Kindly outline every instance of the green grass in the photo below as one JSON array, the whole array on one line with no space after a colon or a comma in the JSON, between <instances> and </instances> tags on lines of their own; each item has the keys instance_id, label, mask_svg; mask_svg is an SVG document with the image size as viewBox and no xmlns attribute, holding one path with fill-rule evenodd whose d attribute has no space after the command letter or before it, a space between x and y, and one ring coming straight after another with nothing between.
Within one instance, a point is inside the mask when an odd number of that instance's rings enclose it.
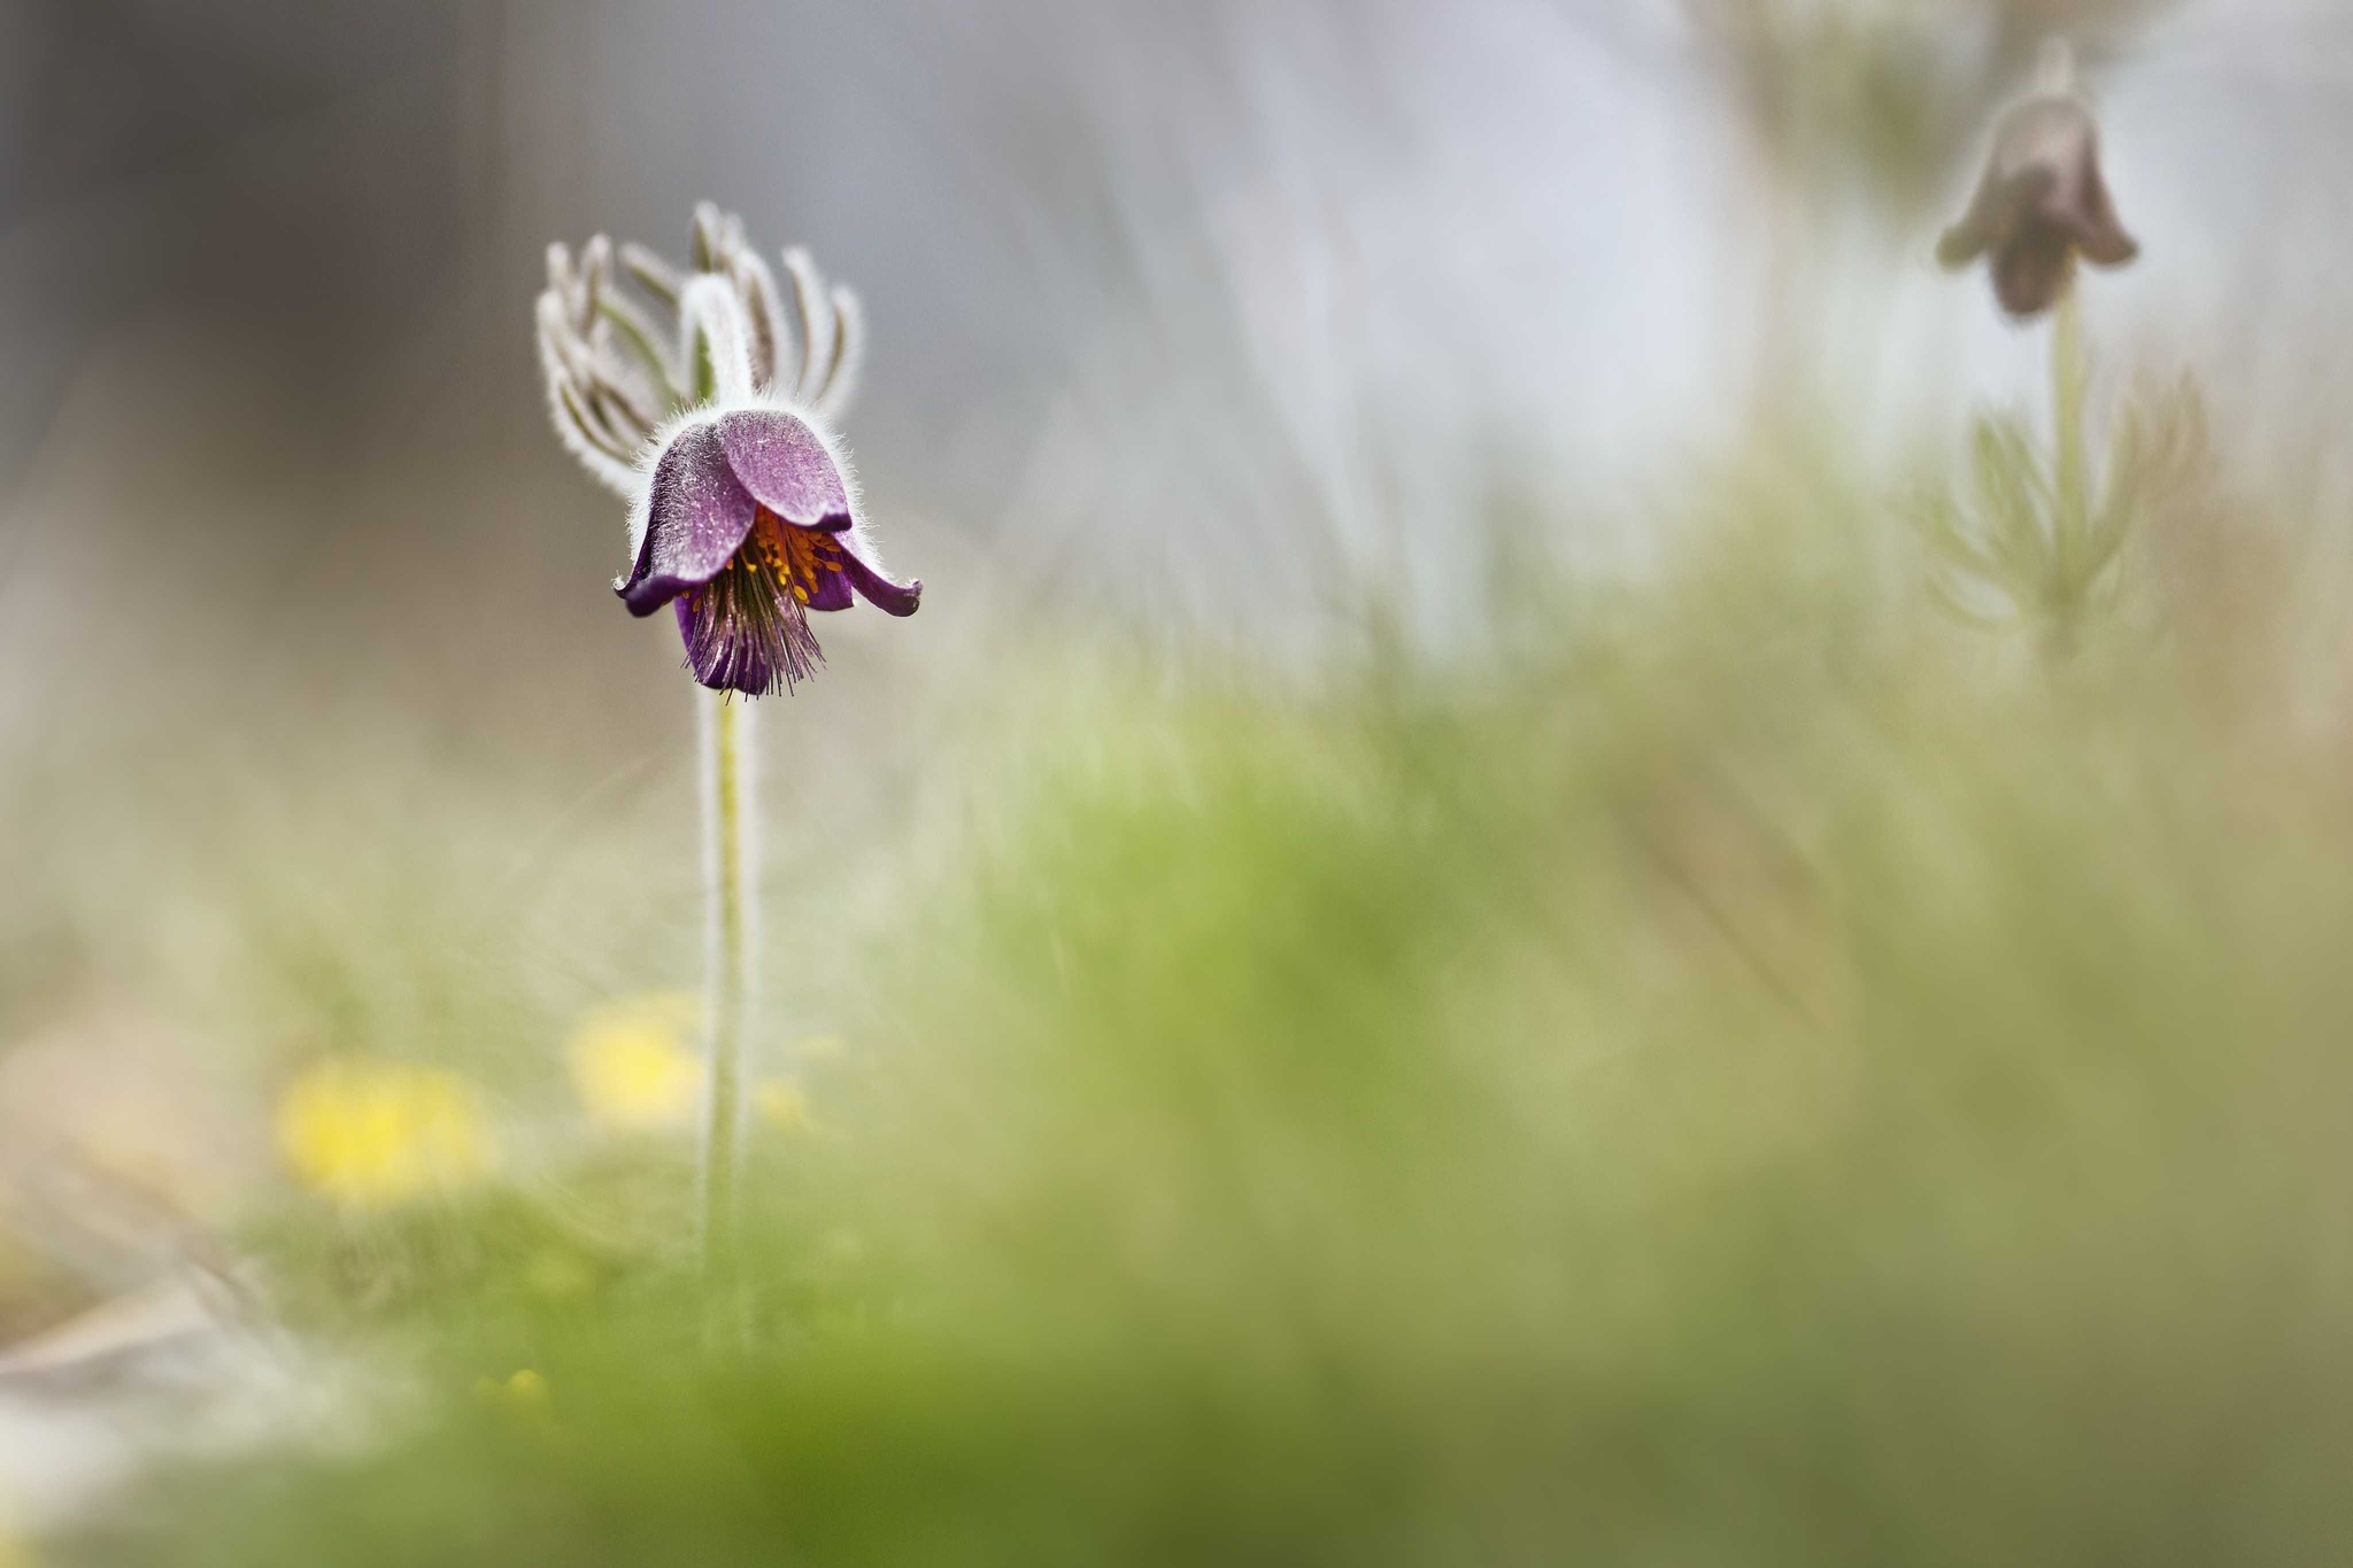
<instances>
[{"instance_id":1,"label":"green grass","mask_svg":"<svg viewBox=\"0 0 2353 1568\"><path fill-rule=\"evenodd\" d=\"M707 1354L709 1309L676 1241L688 1205L680 1150L631 1143L572 1147L498 1191L359 1223L294 1204L255 1231L305 1332L385 1373L396 1393L372 1442L176 1472L53 1554L83 1563L2292 1563L2343 1557L2353 1447L2353 1258L2342 1223L2353 1119L2353 816L2343 784L2353 750L2335 678L2286 633L2294 581L2169 572L2205 512L2142 531L2117 606L2061 662L1926 610L1902 528L1834 489L1744 485L1642 584L1527 595L1503 655L1440 667L1399 653L1304 689L1068 646L997 703L892 879L896 912L849 944L772 925L771 976L820 998L851 1045L810 1084L822 1130L761 1143L753 1338ZM299 924L255 959L355 1046L414 1033L415 996L372 968L410 942L451 955L431 898L360 909L366 942ZM524 1018L546 946L474 943L456 969L418 958L444 1060ZM476 1389L522 1366L548 1380L544 1412ZM523 1105L530 1053L483 1040Z\"/></svg>"}]
</instances>

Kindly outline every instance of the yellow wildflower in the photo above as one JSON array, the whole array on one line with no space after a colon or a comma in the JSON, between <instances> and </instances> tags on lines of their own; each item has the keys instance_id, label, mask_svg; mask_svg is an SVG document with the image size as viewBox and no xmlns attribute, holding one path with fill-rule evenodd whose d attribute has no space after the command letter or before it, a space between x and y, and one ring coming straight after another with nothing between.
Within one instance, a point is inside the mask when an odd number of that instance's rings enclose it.
<instances>
[{"instance_id":1,"label":"yellow wildflower","mask_svg":"<svg viewBox=\"0 0 2353 1568\"><path fill-rule=\"evenodd\" d=\"M384 1207L430 1192L448 1190L481 1176L495 1163L496 1152L486 1119L470 1085L444 1070L391 1062L339 1059L316 1066L290 1085L279 1104L277 1129L280 1150L297 1174L311 1187L353 1208Z\"/></svg>"},{"instance_id":2,"label":"yellow wildflower","mask_svg":"<svg viewBox=\"0 0 2353 1568\"><path fill-rule=\"evenodd\" d=\"M575 1032L568 1053L575 1087L590 1115L610 1127L636 1131L681 1126L691 1121L702 1093L702 1066L688 1042L697 1026L700 1003L691 994L665 993L628 999L594 1010Z\"/></svg>"}]
</instances>

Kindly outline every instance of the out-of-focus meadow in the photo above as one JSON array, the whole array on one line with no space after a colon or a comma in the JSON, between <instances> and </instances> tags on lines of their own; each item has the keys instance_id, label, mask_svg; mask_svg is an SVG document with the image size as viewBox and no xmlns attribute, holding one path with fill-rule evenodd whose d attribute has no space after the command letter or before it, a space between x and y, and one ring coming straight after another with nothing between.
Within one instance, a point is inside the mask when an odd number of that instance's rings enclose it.
<instances>
[{"instance_id":1,"label":"out-of-focus meadow","mask_svg":"<svg viewBox=\"0 0 2353 1568\"><path fill-rule=\"evenodd\" d=\"M2304 1563L2345 1557L2353 1462L2353 640L2337 172L2353 142L2353 37L2329 6L2071 0L1232 5L168 5L0 7L0 1563ZM831 616L818 679L765 702L748 1303L712 1302L691 1248L702 906L691 706L673 631L613 604L623 520L548 436L527 331L545 242L607 229L674 252L704 195L860 288L875 346L849 434L876 528L928 589L918 617ZM2075 37L2138 265L2082 282L2099 551L2058 563L2027 519L2054 489L2048 340L1926 259L1972 185L1989 123L2054 29Z\"/></svg>"}]
</instances>

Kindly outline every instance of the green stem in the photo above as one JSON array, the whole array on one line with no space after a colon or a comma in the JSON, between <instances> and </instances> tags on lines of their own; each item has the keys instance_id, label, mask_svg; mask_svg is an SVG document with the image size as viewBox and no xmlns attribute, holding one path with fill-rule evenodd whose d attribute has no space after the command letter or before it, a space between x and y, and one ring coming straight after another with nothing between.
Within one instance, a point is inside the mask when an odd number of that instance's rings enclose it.
<instances>
[{"instance_id":1,"label":"green stem","mask_svg":"<svg viewBox=\"0 0 2353 1568\"><path fill-rule=\"evenodd\" d=\"M2057 305L2052 342L2052 367L2056 452L2052 521L2052 580L2049 585L2053 636L2062 646L2072 646L2075 621L2088 585L2076 580L2090 545L2091 509L2086 465L2085 420L2089 379L2083 342L2082 318L2076 289L2069 287Z\"/></svg>"},{"instance_id":2,"label":"green stem","mask_svg":"<svg viewBox=\"0 0 2353 1568\"><path fill-rule=\"evenodd\" d=\"M751 951L756 889L750 872L750 703L705 690L702 734L706 829L706 1089L701 1145L702 1247L703 1264L717 1300L735 1293L742 1236L741 1189L744 1114L744 1066L752 988Z\"/></svg>"}]
</instances>

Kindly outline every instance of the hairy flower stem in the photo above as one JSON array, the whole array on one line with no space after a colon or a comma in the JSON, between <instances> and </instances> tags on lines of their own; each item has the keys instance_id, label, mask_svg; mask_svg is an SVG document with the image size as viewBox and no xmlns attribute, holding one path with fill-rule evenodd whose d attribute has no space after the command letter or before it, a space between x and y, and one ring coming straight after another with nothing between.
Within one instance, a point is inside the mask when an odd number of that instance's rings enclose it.
<instances>
[{"instance_id":1,"label":"hairy flower stem","mask_svg":"<svg viewBox=\"0 0 2353 1568\"><path fill-rule=\"evenodd\" d=\"M706 917L705 1090L700 1149L701 1253L714 1307L726 1312L740 1291L742 1234L741 1191L745 1100L743 1089L746 1038L755 991L751 957L756 923L756 884L753 873L754 719L751 703L707 689L701 694Z\"/></svg>"},{"instance_id":2,"label":"hairy flower stem","mask_svg":"<svg viewBox=\"0 0 2353 1568\"><path fill-rule=\"evenodd\" d=\"M2052 506L2052 580L2047 585L2048 652L2063 658L2073 650L2091 584L2078 579L2090 559L2092 519L2086 465L2085 419L2089 380L2077 290L2071 286L2063 292L2055 310L2052 339L2052 371L2055 435Z\"/></svg>"}]
</instances>

